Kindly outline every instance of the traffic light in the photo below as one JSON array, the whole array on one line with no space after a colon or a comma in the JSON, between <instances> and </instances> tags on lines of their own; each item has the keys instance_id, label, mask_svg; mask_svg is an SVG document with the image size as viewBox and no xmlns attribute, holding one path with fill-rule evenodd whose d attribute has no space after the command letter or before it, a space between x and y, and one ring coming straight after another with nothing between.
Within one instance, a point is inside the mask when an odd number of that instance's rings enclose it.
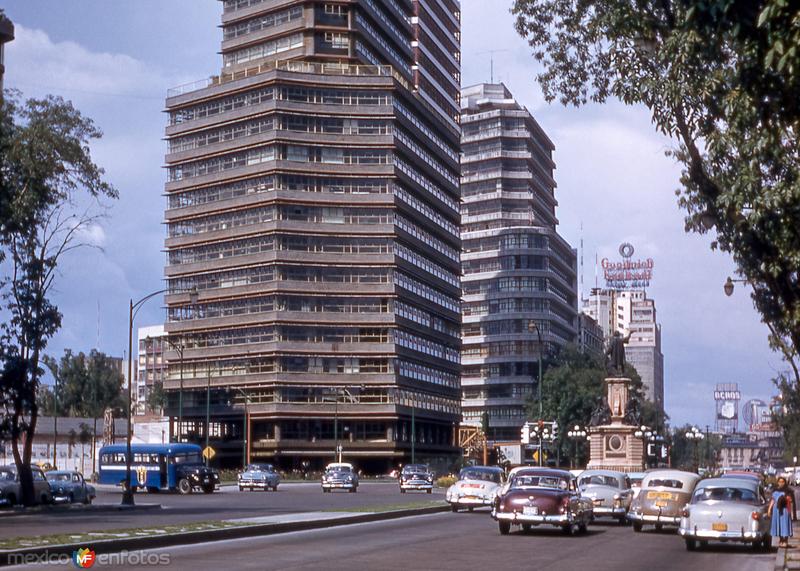
<instances>
[{"instance_id":1,"label":"traffic light","mask_svg":"<svg viewBox=\"0 0 800 571\"><path fill-rule=\"evenodd\" d=\"M551 437L553 441L557 440L558 438L558 426L557 422L553 422L553 423L551 431Z\"/></svg>"},{"instance_id":2,"label":"traffic light","mask_svg":"<svg viewBox=\"0 0 800 571\"><path fill-rule=\"evenodd\" d=\"M530 425L526 422L521 429L521 444L530 444Z\"/></svg>"}]
</instances>

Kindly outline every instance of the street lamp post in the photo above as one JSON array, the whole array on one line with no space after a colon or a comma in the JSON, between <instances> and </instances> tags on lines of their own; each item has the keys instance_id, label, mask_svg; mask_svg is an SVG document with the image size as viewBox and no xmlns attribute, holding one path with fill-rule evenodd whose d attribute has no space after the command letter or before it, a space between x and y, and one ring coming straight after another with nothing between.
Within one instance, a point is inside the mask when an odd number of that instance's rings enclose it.
<instances>
[{"instance_id":1,"label":"street lamp post","mask_svg":"<svg viewBox=\"0 0 800 571\"><path fill-rule=\"evenodd\" d=\"M576 424L573 428L566 433L569 439L573 440L574 444L574 466L571 462L571 467L574 468L579 464L578 451L578 447L580 442L587 439L588 435L586 428Z\"/></svg>"},{"instance_id":2,"label":"street lamp post","mask_svg":"<svg viewBox=\"0 0 800 571\"><path fill-rule=\"evenodd\" d=\"M633 433L636 438L642 439L644 451L643 456L643 467L646 468L647 466L647 443L653 435L653 431L648 426L642 425Z\"/></svg>"},{"instance_id":3,"label":"street lamp post","mask_svg":"<svg viewBox=\"0 0 800 571\"><path fill-rule=\"evenodd\" d=\"M134 506L134 499L131 478L132 449L132 410L133 394L132 371L132 339L134 319L139 310L147 301L160 294L166 293L169 289L160 289L145 296L134 303L130 298L129 307L129 331L127 380L128 384L127 415L126 456L126 462L124 486L121 505L130 506ZM191 300L196 299L197 291L194 287L189 292Z\"/></svg>"},{"instance_id":4,"label":"street lamp post","mask_svg":"<svg viewBox=\"0 0 800 571\"><path fill-rule=\"evenodd\" d=\"M537 390L538 410L539 420L543 419L542 385L542 366L543 352L542 337L540 329L534 320L528 320L528 330L531 334L535 329L538 339L538 373Z\"/></svg>"},{"instance_id":5,"label":"street lamp post","mask_svg":"<svg viewBox=\"0 0 800 571\"><path fill-rule=\"evenodd\" d=\"M694 443L694 449L695 471L699 472L699 465L698 448L699 442L705 438L704 434L697 427L693 426L692 428L685 433L686 439Z\"/></svg>"},{"instance_id":6,"label":"street lamp post","mask_svg":"<svg viewBox=\"0 0 800 571\"><path fill-rule=\"evenodd\" d=\"M249 463L250 428L249 405L249 395L246 394L243 389L236 387L235 389L242 395L244 399L245 415L244 419L245 423L243 433L243 468L244 470Z\"/></svg>"},{"instance_id":7,"label":"street lamp post","mask_svg":"<svg viewBox=\"0 0 800 571\"><path fill-rule=\"evenodd\" d=\"M183 341L182 337L179 344L169 340L169 337L166 337L166 341L170 347L178 353L179 359L179 378L178 411L177 428L175 436L177 442L182 442L182 428L183 406L183 392L184 370L184 350Z\"/></svg>"}]
</instances>

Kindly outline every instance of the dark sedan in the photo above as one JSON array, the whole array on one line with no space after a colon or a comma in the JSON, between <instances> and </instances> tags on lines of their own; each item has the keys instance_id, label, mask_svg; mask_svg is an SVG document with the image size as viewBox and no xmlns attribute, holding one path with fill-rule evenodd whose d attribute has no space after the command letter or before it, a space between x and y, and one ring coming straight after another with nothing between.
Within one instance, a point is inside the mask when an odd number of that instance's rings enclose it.
<instances>
[{"instance_id":1,"label":"dark sedan","mask_svg":"<svg viewBox=\"0 0 800 571\"><path fill-rule=\"evenodd\" d=\"M91 504L96 495L95 487L86 483L82 473L75 471L51 471L46 473L46 477L50 485L54 503L76 503Z\"/></svg>"}]
</instances>

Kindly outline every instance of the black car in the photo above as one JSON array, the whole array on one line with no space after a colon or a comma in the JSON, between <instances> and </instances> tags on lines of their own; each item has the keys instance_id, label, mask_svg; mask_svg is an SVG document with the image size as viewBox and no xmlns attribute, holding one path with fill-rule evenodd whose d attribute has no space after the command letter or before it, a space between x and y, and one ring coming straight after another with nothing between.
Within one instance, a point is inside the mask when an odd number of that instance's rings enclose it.
<instances>
[{"instance_id":1,"label":"black car","mask_svg":"<svg viewBox=\"0 0 800 571\"><path fill-rule=\"evenodd\" d=\"M434 475L428 466L423 464L411 464L404 466L399 476L400 493L405 493L409 490L414 490L425 491L429 494L432 493Z\"/></svg>"},{"instance_id":2,"label":"black car","mask_svg":"<svg viewBox=\"0 0 800 571\"><path fill-rule=\"evenodd\" d=\"M213 493L220 483L220 477L218 471L202 464L179 464L176 469L177 489L180 494L188 494L197 489L201 490L207 494Z\"/></svg>"}]
</instances>

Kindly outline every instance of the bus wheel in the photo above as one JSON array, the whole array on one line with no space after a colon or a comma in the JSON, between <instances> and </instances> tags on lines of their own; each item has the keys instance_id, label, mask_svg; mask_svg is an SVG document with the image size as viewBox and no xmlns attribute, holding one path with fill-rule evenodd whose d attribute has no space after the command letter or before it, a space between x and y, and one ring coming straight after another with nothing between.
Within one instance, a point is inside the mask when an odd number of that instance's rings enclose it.
<instances>
[{"instance_id":1,"label":"bus wheel","mask_svg":"<svg viewBox=\"0 0 800 571\"><path fill-rule=\"evenodd\" d=\"M193 491L190 482L185 477L178 482L178 490L180 494L185 495L189 494Z\"/></svg>"}]
</instances>

